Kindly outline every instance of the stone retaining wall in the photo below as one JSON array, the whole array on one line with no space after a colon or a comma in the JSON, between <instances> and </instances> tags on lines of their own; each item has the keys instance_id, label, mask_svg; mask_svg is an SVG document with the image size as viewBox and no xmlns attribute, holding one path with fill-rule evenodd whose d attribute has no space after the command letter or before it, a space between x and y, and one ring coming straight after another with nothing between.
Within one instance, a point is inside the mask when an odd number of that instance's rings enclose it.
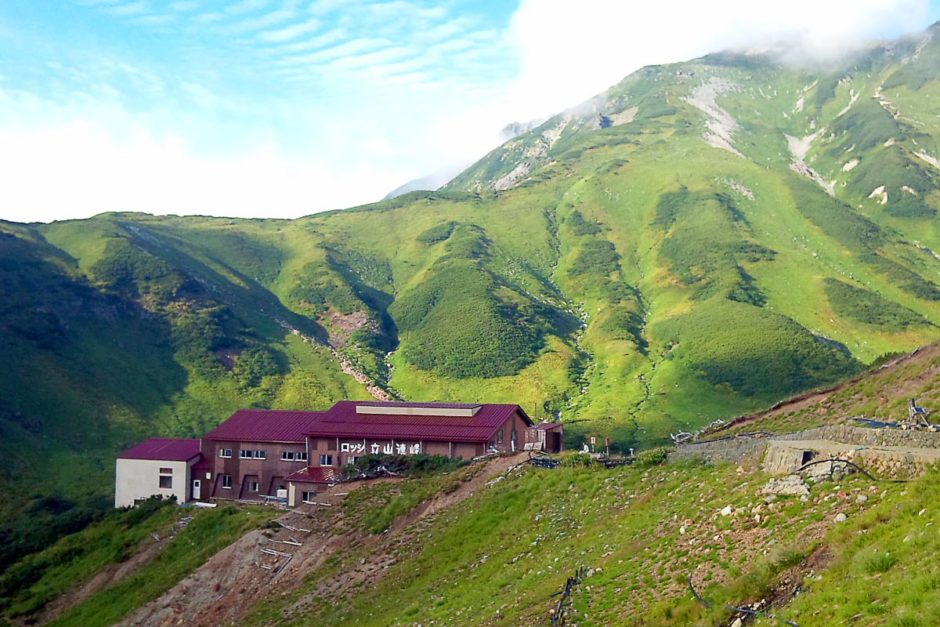
<instances>
[{"instance_id":1,"label":"stone retaining wall","mask_svg":"<svg viewBox=\"0 0 940 627\"><path fill-rule=\"evenodd\" d=\"M896 429L878 429L864 428L847 425L831 425L773 437L779 440L828 440L864 446L903 446L921 448L940 448L940 432L913 431Z\"/></svg>"},{"instance_id":2,"label":"stone retaining wall","mask_svg":"<svg viewBox=\"0 0 940 627\"><path fill-rule=\"evenodd\" d=\"M682 444L668 454L669 461L701 458L708 462L719 462L738 463L747 459L756 459L762 455L768 443L768 438L742 438L741 437L709 442Z\"/></svg>"},{"instance_id":3,"label":"stone retaining wall","mask_svg":"<svg viewBox=\"0 0 940 627\"><path fill-rule=\"evenodd\" d=\"M770 461L768 470L772 472L789 472L800 465L800 452L783 444L788 441L825 441L846 445L840 452L845 458L852 459L879 477L910 477L921 473L929 463L911 455L897 452L857 450L857 447L883 447L894 446L920 448L940 449L940 433L905 431L894 429L872 429L843 425L833 425L777 436L739 437L680 445L677 449L669 453L669 460L703 459L708 462L740 463L746 460L757 460L764 456L770 444L772 451L766 453L771 459L764 459L765 467ZM781 443L773 447L774 440Z\"/></svg>"}]
</instances>

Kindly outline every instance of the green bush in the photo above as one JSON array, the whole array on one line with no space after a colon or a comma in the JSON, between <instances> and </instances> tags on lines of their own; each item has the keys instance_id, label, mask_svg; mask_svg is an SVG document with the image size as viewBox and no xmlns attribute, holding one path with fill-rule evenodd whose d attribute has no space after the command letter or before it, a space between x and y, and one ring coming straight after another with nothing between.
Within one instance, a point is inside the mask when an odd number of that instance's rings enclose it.
<instances>
[{"instance_id":1,"label":"green bush","mask_svg":"<svg viewBox=\"0 0 940 627\"><path fill-rule=\"evenodd\" d=\"M827 278L824 283L828 301L837 315L875 326L887 331L900 331L912 326L925 324L925 319L914 312L875 293L860 287L853 286L835 279Z\"/></svg>"},{"instance_id":2,"label":"green bush","mask_svg":"<svg viewBox=\"0 0 940 627\"><path fill-rule=\"evenodd\" d=\"M605 276L618 270L620 257L612 243L604 239L591 238L585 240L580 243L578 255L569 269L569 274L574 276L590 274Z\"/></svg>"},{"instance_id":3,"label":"green bush","mask_svg":"<svg viewBox=\"0 0 940 627\"><path fill-rule=\"evenodd\" d=\"M601 232L602 228L597 222L585 220L582 214L576 210L571 213L567 220L567 224L571 228L573 233L578 236L593 235Z\"/></svg>"},{"instance_id":4,"label":"green bush","mask_svg":"<svg viewBox=\"0 0 940 627\"><path fill-rule=\"evenodd\" d=\"M589 454L578 451L576 452L569 452L563 453L560 457L560 464L564 467L590 467L596 465L598 462Z\"/></svg>"},{"instance_id":5,"label":"green bush","mask_svg":"<svg viewBox=\"0 0 940 627\"><path fill-rule=\"evenodd\" d=\"M421 243L428 245L432 245L439 242L444 241L450 238L458 223L454 221L449 221L430 228L426 230L417 236L416 240Z\"/></svg>"},{"instance_id":6,"label":"green bush","mask_svg":"<svg viewBox=\"0 0 940 627\"><path fill-rule=\"evenodd\" d=\"M421 454L413 455L373 455L369 454L358 458L354 464L349 464L343 469L345 478L355 478L364 474L368 476L376 475L381 467L403 476L420 476L442 472L448 472L464 466L467 462L459 458L451 458L446 456Z\"/></svg>"},{"instance_id":7,"label":"green bush","mask_svg":"<svg viewBox=\"0 0 940 627\"><path fill-rule=\"evenodd\" d=\"M667 457L669 449L664 447L660 447L643 451L636 455L636 460L634 466L638 468L647 468L659 465L667 461Z\"/></svg>"}]
</instances>

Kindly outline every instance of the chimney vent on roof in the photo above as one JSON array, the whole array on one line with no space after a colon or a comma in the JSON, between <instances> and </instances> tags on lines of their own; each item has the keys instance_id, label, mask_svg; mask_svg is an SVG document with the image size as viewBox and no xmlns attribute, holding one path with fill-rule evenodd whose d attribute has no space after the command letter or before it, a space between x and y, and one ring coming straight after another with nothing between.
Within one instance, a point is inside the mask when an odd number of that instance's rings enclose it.
<instances>
[{"instance_id":1,"label":"chimney vent on roof","mask_svg":"<svg viewBox=\"0 0 940 627\"><path fill-rule=\"evenodd\" d=\"M383 415L453 417L473 417L479 410L481 406L477 405L434 407L428 407L404 404L386 405L378 405L356 404L356 413L360 415Z\"/></svg>"}]
</instances>

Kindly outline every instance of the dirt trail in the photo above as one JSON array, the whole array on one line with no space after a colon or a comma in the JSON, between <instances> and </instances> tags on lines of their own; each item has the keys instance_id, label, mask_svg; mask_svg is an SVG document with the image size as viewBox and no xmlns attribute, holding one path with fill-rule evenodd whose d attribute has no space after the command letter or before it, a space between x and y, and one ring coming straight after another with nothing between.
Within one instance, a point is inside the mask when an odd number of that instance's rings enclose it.
<instances>
[{"instance_id":1,"label":"dirt trail","mask_svg":"<svg viewBox=\"0 0 940 627\"><path fill-rule=\"evenodd\" d=\"M525 453L480 462L479 470L450 493L437 495L397 521L383 535L373 535L361 530L345 518L341 504L345 494L369 482L342 483L317 495L317 504L298 508L278 519L285 527L252 531L214 556L193 573L159 598L134 612L119 624L157 626L184 624L191 626L231 623L246 615L260 600L286 594L300 586L304 577L340 551L367 547L367 554L356 567L323 581L310 593L301 597L288 611L295 613L326 597L340 594L351 585L374 584L383 578L399 547L409 543L419 527L441 511L468 498L490 481L523 462Z\"/></svg>"}]
</instances>

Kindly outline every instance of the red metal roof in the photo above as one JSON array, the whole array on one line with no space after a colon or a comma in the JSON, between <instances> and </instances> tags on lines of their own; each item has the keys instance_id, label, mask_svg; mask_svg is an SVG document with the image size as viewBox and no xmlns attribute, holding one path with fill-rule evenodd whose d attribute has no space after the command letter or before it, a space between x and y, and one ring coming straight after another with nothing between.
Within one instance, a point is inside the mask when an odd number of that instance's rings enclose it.
<instances>
[{"instance_id":1,"label":"red metal roof","mask_svg":"<svg viewBox=\"0 0 940 627\"><path fill-rule=\"evenodd\" d=\"M531 420L519 406L514 404L401 403L383 403L371 401L339 401L305 432L312 437L337 437L383 439L392 439L402 441L417 441L426 440L468 442L486 442L491 440L496 431L517 411L531 427ZM396 415L376 414L357 414L356 405L366 405L371 407L392 406L420 407L424 409L445 408L480 408L473 416Z\"/></svg>"},{"instance_id":2,"label":"red metal roof","mask_svg":"<svg viewBox=\"0 0 940 627\"><path fill-rule=\"evenodd\" d=\"M192 439L150 438L124 451L118 455L119 459L155 460L162 461L188 461L200 455L199 439Z\"/></svg>"},{"instance_id":3,"label":"red metal roof","mask_svg":"<svg viewBox=\"0 0 940 627\"><path fill-rule=\"evenodd\" d=\"M294 483L334 483L338 480L337 471L332 467L327 466L323 467L309 467L295 472L287 476L286 481Z\"/></svg>"},{"instance_id":4,"label":"red metal roof","mask_svg":"<svg viewBox=\"0 0 940 627\"><path fill-rule=\"evenodd\" d=\"M281 442L300 443L305 441L304 435L309 428L324 416L324 412L285 411L281 410L245 410L236 411L231 417L204 436L206 439L227 441L250 442Z\"/></svg>"},{"instance_id":5,"label":"red metal roof","mask_svg":"<svg viewBox=\"0 0 940 627\"><path fill-rule=\"evenodd\" d=\"M535 428L539 430L551 430L560 429L563 425L560 423L547 421L543 421L536 425L535 424Z\"/></svg>"}]
</instances>

